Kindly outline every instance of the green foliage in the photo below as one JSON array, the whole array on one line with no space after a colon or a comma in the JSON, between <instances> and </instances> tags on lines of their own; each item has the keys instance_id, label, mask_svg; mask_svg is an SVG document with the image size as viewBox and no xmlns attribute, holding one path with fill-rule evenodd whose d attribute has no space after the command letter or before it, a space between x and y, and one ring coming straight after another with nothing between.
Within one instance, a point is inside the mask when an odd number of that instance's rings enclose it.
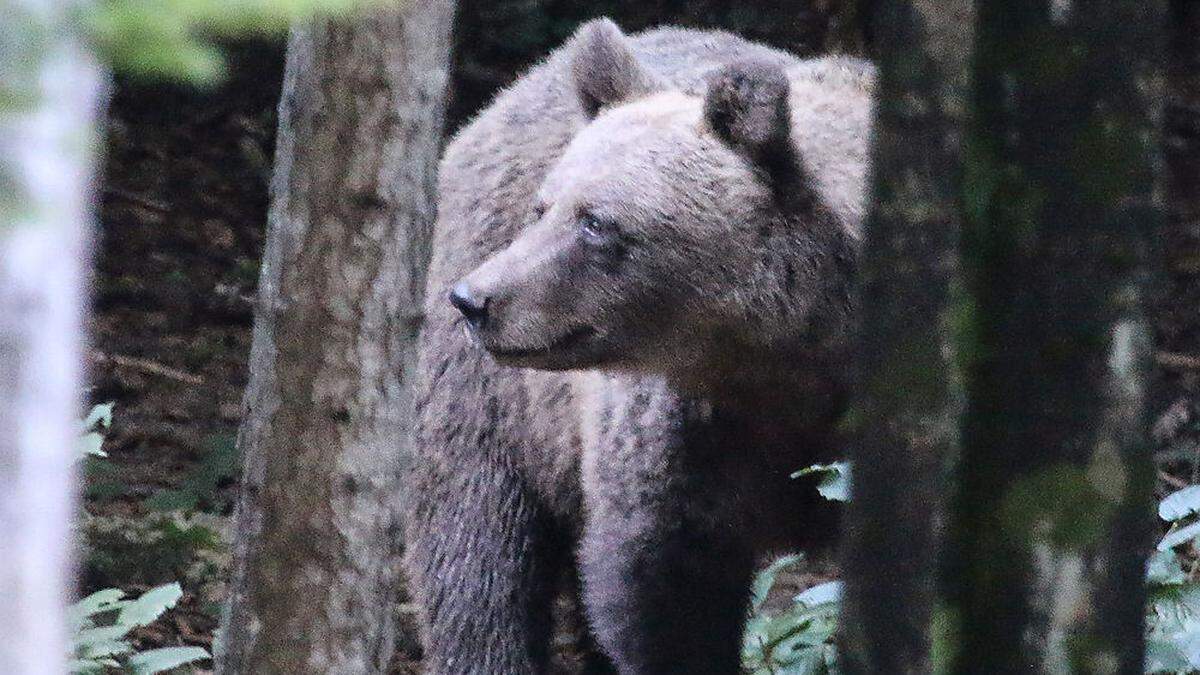
<instances>
[{"instance_id":1,"label":"green foliage","mask_svg":"<svg viewBox=\"0 0 1200 675\"><path fill-rule=\"evenodd\" d=\"M836 672L833 638L837 624L841 582L826 582L794 596L792 606L784 611L772 612L765 609L767 597L780 573L795 568L801 561L801 556L786 556L776 561L757 575L754 583L752 601L752 614L744 633L742 660L745 670L756 675L783 673L798 675L816 675Z\"/></svg>"},{"instance_id":2,"label":"green foliage","mask_svg":"<svg viewBox=\"0 0 1200 675\"><path fill-rule=\"evenodd\" d=\"M150 624L175 605L182 595L182 590L178 583L170 583L150 590L138 597L127 599L121 590L112 588L97 591L68 608L67 617L72 633L71 646L73 657L69 665L70 673L103 673L109 668L118 668L124 665L127 670L138 675L149 675L210 658L207 651L198 647L169 647L138 652L128 638L133 629Z\"/></svg>"},{"instance_id":3,"label":"green foliage","mask_svg":"<svg viewBox=\"0 0 1200 675\"><path fill-rule=\"evenodd\" d=\"M209 438L208 442L209 450L201 463L183 482L178 488L159 491L146 500L145 504L148 508L159 511L173 511L180 510L191 511L204 508L222 511L226 505L219 503L219 487L224 481L235 479L240 471L239 457L234 437L226 435Z\"/></svg>"},{"instance_id":4,"label":"green foliage","mask_svg":"<svg viewBox=\"0 0 1200 675\"><path fill-rule=\"evenodd\" d=\"M1117 504L1098 490L1084 470L1070 465L1056 465L1042 472L1025 478L1013 484L1002 502L1000 511L1001 521L1014 541L1027 539L1036 531L1058 549L1079 550L1091 545L1103 536L1106 521Z\"/></svg>"},{"instance_id":5,"label":"green foliage","mask_svg":"<svg viewBox=\"0 0 1200 675\"><path fill-rule=\"evenodd\" d=\"M835 462L830 464L814 465L791 474L792 479L810 475L822 475L821 480L817 487L818 491L824 498L832 501L845 502L850 500L850 481L851 477L850 466L847 462Z\"/></svg>"},{"instance_id":6,"label":"green foliage","mask_svg":"<svg viewBox=\"0 0 1200 675\"><path fill-rule=\"evenodd\" d=\"M759 573L753 582L751 612L743 638L742 665L745 670L756 675L783 673L790 675L819 675L837 672L834 639L840 608L841 583L836 581L819 584L795 596L790 607L780 611L770 611L767 600L781 573L795 571L802 561L802 556L792 555L780 558ZM793 478L820 476L817 491L827 500L844 502L850 499L850 465L844 461L811 466L791 474Z\"/></svg>"},{"instance_id":7,"label":"green foliage","mask_svg":"<svg viewBox=\"0 0 1200 675\"><path fill-rule=\"evenodd\" d=\"M1190 486L1169 495L1160 502L1158 509L1159 517L1171 527L1158 544L1147 565L1148 604L1147 673L1185 673L1200 672L1200 585L1197 581L1197 564L1195 541L1200 534L1200 486Z\"/></svg>"},{"instance_id":8,"label":"green foliage","mask_svg":"<svg viewBox=\"0 0 1200 675\"><path fill-rule=\"evenodd\" d=\"M95 457L107 457L107 453L101 450L104 438L103 433L111 426L112 420L113 402L99 404L92 407L82 424L82 430L83 434L80 440L80 458Z\"/></svg>"},{"instance_id":9,"label":"green foliage","mask_svg":"<svg viewBox=\"0 0 1200 675\"><path fill-rule=\"evenodd\" d=\"M146 584L187 577L197 561L205 559L205 553L215 553L221 548L218 534L208 526L188 521L178 514L161 514L141 519L119 518L88 518L83 529L87 537L87 544L83 567L88 578L97 584L116 585L134 579Z\"/></svg>"},{"instance_id":10,"label":"green foliage","mask_svg":"<svg viewBox=\"0 0 1200 675\"><path fill-rule=\"evenodd\" d=\"M1166 496L1158 505L1158 516L1171 527L1148 560L1146 578L1148 592L1146 673L1200 673L1200 554L1195 545L1200 536L1200 486L1192 485ZM840 582L829 582L814 587L794 597L792 607L774 613L766 609L767 598L781 573L795 569L803 558L793 555L780 558L758 574L753 582L751 612L743 641L743 668L754 675L785 673L789 675L814 675L837 672L834 635L839 617ZM823 475L817 490L828 500L849 501L850 465L840 462L827 465L815 465L797 472L793 476ZM1094 496L1074 491L1070 499L1062 500L1061 480L1050 485L1038 484L1023 492L1023 502L1040 504L1034 495L1039 489L1061 501L1084 501L1088 508L1098 508ZM1073 542L1085 528L1072 529L1080 520L1077 507L1042 509L1059 517L1050 519L1064 531L1059 534ZM935 618L935 649L944 648L946 640L953 639L953 621L939 612ZM1075 480L1064 484L1077 487Z\"/></svg>"},{"instance_id":11,"label":"green foliage","mask_svg":"<svg viewBox=\"0 0 1200 675\"><path fill-rule=\"evenodd\" d=\"M116 588L107 588L93 593L67 608L66 618L71 635L69 670L72 674L104 673L113 668L121 668L135 675L151 675L210 658L207 651L198 647L170 647L138 651L128 637L133 629L151 624L177 603L183 593L181 586L175 581L151 589L136 598L127 598L125 592ZM113 407L112 402L94 406L82 422L81 456L85 458L107 456L102 450L103 432L111 426Z\"/></svg>"},{"instance_id":12,"label":"green foliage","mask_svg":"<svg viewBox=\"0 0 1200 675\"><path fill-rule=\"evenodd\" d=\"M177 79L195 83L209 83L222 76L225 66L221 51L212 42L219 37L231 37L282 31L292 22L320 13L338 16L368 4L366 0L104 0L84 5L79 20L97 50L113 69L136 77Z\"/></svg>"}]
</instances>

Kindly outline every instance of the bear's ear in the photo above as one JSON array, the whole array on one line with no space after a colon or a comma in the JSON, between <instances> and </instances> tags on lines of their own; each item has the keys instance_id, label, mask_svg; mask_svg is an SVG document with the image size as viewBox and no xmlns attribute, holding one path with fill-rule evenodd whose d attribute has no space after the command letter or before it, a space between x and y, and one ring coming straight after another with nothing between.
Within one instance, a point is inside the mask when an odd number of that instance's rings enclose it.
<instances>
[{"instance_id":1,"label":"bear's ear","mask_svg":"<svg viewBox=\"0 0 1200 675\"><path fill-rule=\"evenodd\" d=\"M707 124L722 141L771 173L792 168L793 156L789 100L790 84L785 72L778 64L760 61L743 61L724 66L710 77L704 104L704 117Z\"/></svg>"},{"instance_id":2,"label":"bear's ear","mask_svg":"<svg viewBox=\"0 0 1200 675\"><path fill-rule=\"evenodd\" d=\"M585 114L593 119L604 106L629 99L658 90L659 84L656 78L642 66L630 50L626 37L611 19L602 18L585 23L576 33L572 65L572 72L578 96Z\"/></svg>"}]
</instances>

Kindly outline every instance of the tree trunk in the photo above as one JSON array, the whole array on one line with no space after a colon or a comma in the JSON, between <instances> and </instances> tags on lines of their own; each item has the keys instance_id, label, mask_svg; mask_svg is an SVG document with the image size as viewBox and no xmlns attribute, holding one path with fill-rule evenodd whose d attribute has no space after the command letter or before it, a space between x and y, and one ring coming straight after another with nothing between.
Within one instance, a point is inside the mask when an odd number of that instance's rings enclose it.
<instances>
[{"instance_id":1,"label":"tree trunk","mask_svg":"<svg viewBox=\"0 0 1200 675\"><path fill-rule=\"evenodd\" d=\"M873 210L867 224L859 291L862 316L858 386L850 420L854 437L850 454L853 470L853 498L848 506L844 558L846 605L842 638L843 668L856 673L918 673L929 671L929 625L935 586L935 528L943 471L956 442L961 383L952 378L950 287L958 268L960 134L972 21L970 1L886 0L878 3L873 22L880 76L875 133Z\"/></svg>"},{"instance_id":2,"label":"tree trunk","mask_svg":"<svg viewBox=\"0 0 1200 675\"><path fill-rule=\"evenodd\" d=\"M1158 3L1142 0L1078 3L1049 0L979 3L971 124L966 143L964 267L970 301L965 349L968 398L948 586L958 648L952 672L1143 672L1144 557L1148 547L1153 469L1147 440L1144 395L1149 342L1143 311L1146 253L1161 216L1153 197L1156 127L1147 84L1160 79L1158 41L1164 27Z\"/></svg>"},{"instance_id":3,"label":"tree trunk","mask_svg":"<svg viewBox=\"0 0 1200 675\"><path fill-rule=\"evenodd\" d=\"M31 0L0 1L0 45L0 170L0 546L0 673L63 673L68 646L63 609L74 586L70 575L71 522L75 510L74 463L78 457L81 381L82 321L87 264L86 251L91 220L96 117L101 102L102 72L69 26L66 3Z\"/></svg>"},{"instance_id":4,"label":"tree trunk","mask_svg":"<svg viewBox=\"0 0 1200 675\"><path fill-rule=\"evenodd\" d=\"M1170 31L1163 147L1165 157L1168 216L1160 251L1164 264L1155 299L1154 317L1159 370L1154 395L1155 411L1161 413L1154 434L1172 459L1190 459L1200 445L1200 309L1200 223L1200 3L1190 0L1171 0L1170 5Z\"/></svg>"},{"instance_id":5,"label":"tree trunk","mask_svg":"<svg viewBox=\"0 0 1200 675\"><path fill-rule=\"evenodd\" d=\"M876 56L875 51L877 46L873 44L871 26L875 23L872 19L880 11L891 11L886 6L890 0L811 0L811 9L821 20L824 51L835 54L850 54L864 56ZM885 30L891 30L885 25Z\"/></svg>"},{"instance_id":6,"label":"tree trunk","mask_svg":"<svg viewBox=\"0 0 1200 675\"><path fill-rule=\"evenodd\" d=\"M243 422L238 439L245 467L237 514L232 593L224 612L218 670L227 673L359 673L384 671L393 650L402 536L400 526L401 470L410 456L408 380L412 371L435 203L435 173L442 133L453 0L414 0L403 10L378 13L346 23L323 21L292 31L280 112L275 170Z\"/></svg>"}]
</instances>

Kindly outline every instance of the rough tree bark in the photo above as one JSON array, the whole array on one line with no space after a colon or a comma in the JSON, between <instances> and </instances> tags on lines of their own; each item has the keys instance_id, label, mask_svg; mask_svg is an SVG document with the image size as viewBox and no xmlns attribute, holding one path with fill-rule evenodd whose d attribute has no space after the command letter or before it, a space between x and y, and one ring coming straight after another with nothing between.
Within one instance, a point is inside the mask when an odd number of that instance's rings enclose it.
<instances>
[{"instance_id":1,"label":"rough tree bark","mask_svg":"<svg viewBox=\"0 0 1200 675\"><path fill-rule=\"evenodd\" d=\"M73 465L77 457L84 293L88 264L86 248L91 220L96 118L101 104L102 72L71 27L68 3L39 0L0 0L0 73L0 217L0 609L0 673L63 673L68 650L63 609L73 589L69 565L75 500Z\"/></svg>"},{"instance_id":2,"label":"rough tree bark","mask_svg":"<svg viewBox=\"0 0 1200 675\"><path fill-rule=\"evenodd\" d=\"M1143 309L1146 252L1161 216L1154 198L1156 123L1148 90L1158 78L1159 37L1164 29L1159 3L1140 0L1079 3L1054 0L979 3L971 123L966 139L964 267L971 304L966 374L969 400L961 438L962 454L947 596L958 631L952 672L1058 672L1137 673L1143 668L1144 556L1148 548L1153 471L1147 438L1144 396L1149 340Z\"/></svg>"},{"instance_id":3,"label":"rough tree bark","mask_svg":"<svg viewBox=\"0 0 1200 675\"><path fill-rule=\"evenodd\" d=\"M960 142L972 19L970 0L880 0L871 19L880 75L875 133L873 209L867 224L859 291L862 317L856 398L851 414L854 497L848 506L843 567L847 595L842 637L842 665L848 673L916 673L929 671L929 625L934 595L936 562L935 527L944 470L956 443L961 384L953 376L951 286L958 271Z\"/></svg>"},{"instance_id":4,"label":"rough tree bark","mask_svg":"<svg viewBox=\"0 0 1200 675\"><path fill-rule=\"evenodd\" d=\"M384 671L392 654L402 536L399 523L400 472L409 455L407 378L412 371L414 338L418 329L434 204L435 169L441 141L454 1L413 0L402 10L383 11L345 23L321 20L293 31L289 44L278 131L276 164L251 357L251 373L239 443L245 461L237 518L232 593L224 612L218 670L225 673L360 673Z\"/></svg>"}]
</instances>

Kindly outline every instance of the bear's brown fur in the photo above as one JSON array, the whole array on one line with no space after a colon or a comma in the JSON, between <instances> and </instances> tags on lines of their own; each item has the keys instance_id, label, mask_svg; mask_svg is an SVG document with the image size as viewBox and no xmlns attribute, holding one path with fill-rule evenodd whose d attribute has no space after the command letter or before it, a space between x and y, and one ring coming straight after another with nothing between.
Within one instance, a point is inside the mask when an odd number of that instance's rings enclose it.
<instances>
[{"instance_id":1,"label":"bear's brown fur","mask_svg":"<svg viewBox=\"0 0 1200 675\"><path fill-rule=\"evenodd\" d=\"M455 138L444 155L418 387L417 458L409 483L408 563L412 586L424 612L428 672L536 674L546 668L550 601L566 571L578 573L588 620L604 653L621 673L735 673L751 573L763 554L805 544L806 534L828 530L811 486L788 478L794 469L828 459L843 400L846 336L853 311L850 289L863 210L873 73L866 63L841 57L805 61L722 33L661 29L626 38L610 21L585 24L571 41L518 81Z\"/></svg>"}]
</instances>

